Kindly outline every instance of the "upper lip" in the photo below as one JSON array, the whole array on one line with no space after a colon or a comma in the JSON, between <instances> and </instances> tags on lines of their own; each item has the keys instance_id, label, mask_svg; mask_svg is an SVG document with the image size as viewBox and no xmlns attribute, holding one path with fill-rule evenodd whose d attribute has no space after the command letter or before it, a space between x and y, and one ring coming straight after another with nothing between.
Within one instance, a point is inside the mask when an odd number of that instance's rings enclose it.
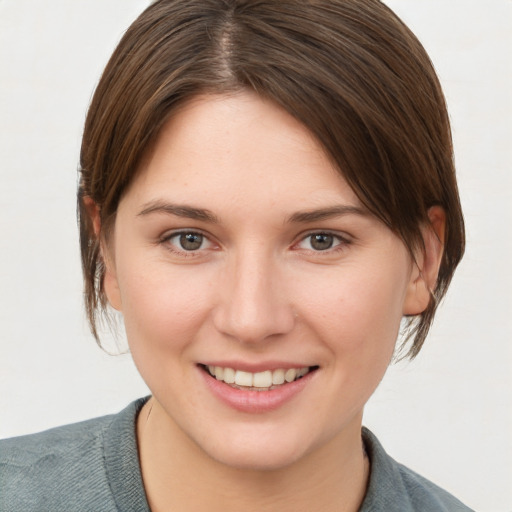
<instances>
[{"instance_id":1,"label":"upper lip","mask_svg":"<svg viewBox=\"0 0 512 512\"><path fill-rule=\"evenodd\" d=\"M252 373L256 373L269 370L271 371L279 369L297 369L315 366L310 364L297 362L269 361L255 363L253 362L236 361L216 360L207 360L198 364L205 366L216 366L224 368L231 368L235 370L239 370Z\"/></svg>"}]
</instances>

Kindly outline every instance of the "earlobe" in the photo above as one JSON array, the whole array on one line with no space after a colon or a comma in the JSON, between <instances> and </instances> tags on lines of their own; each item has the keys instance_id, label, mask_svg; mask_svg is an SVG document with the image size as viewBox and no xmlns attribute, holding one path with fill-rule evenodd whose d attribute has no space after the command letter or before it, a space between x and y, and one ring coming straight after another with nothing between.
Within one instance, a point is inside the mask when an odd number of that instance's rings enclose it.
<instances>
[{"instance_id":1,"label":"earlobe","mask_svg":"<svg viewBox=\"0 0 512 512\"><path fill-rule=\"evenodd\" d=\"M100 210L98 205L94 201L91 197L85 196L83 199L84 206L93 228L95 237L99 240L100 234L101 223L100 216Z\"/></svg>"},{"instance_id":2,"label":"earlobe","mask_svg":"<svg viewBox=\"0 0 512 512\"><path fill-rule=\"evenodd\" d=\"M403 311L404 315L410 316L421 314L428 306L432 297L437 282L439 270L443 256L446 222L446 215L444 209L439 206L433 206L428 210L429 224L422 228L423 242L424 246L423 250L418 250L416 257L415 268L411 274L411 278L409 283Z\"/></svg>"},{"instance_id":3,"label":"earlobe","mask_svg":"<svg viewBox=\"0 0 512 512\"><path fill-rule=\"evenodd\" d=\"M121 295L116 274L112 271L111 264L105 262L105 271L103 283L103 287L104 291L109 303L112 307L118 311L122 311Z\"/></svg>"},{"instance_id":4,"label":"earlobe","mask_svg":"<svg viewBox=\"0 0 512 512\"><path fill-rule=\"evenodd\" d=\"M116 275L114 263L111 252L107 247L101 231L101 218L99 206L88 196L83 198L84 205L92 225L94 231L94 235L100 244L100 253L104 268L104 273L102 287L110 305L116 310L121 311L121 296Z\"/></svg>"}]
</instances>

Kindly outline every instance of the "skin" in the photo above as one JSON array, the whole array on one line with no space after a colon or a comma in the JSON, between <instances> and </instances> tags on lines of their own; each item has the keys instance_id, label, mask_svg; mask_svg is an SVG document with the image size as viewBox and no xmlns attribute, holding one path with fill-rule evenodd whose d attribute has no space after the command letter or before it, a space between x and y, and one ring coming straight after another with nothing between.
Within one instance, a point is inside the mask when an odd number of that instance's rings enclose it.
<instances>
[{"instance_id":1,"label":"skin","mask_svg":"<svg viewBox=\"0 0 512 512\"><path fill-rule=\"evenodd\" d=\"M235 95L197 97L167 123L119 205L114 231L103 251L107 266L104 286L111 305L123 313L129 343L134 361L154 396L139 415L138 434L142 475L152 511L172 506L177 510L357 510L364 496L370 469L361 445L362 409L382 378L392 356L402 315L420 313L428 305L429 290L434 286L442 250L443 214L439 208L430 211L433 228L424 229L426 252L416 255L416 265L401 240L365 209L306 128L279 107L246 91ZM240 412L222 402L206 387L204 371L197 365L224 360L240 365L269 365L274 361L296 367L318 366L301 391L275 410L259 413ZM201 234L204 240L195 250L184 250L177 232ZM327 234L333 246L319 251L311 234ZM100 230L97 209L92 209L95 226Z\"/></svg>"}]
</instances>

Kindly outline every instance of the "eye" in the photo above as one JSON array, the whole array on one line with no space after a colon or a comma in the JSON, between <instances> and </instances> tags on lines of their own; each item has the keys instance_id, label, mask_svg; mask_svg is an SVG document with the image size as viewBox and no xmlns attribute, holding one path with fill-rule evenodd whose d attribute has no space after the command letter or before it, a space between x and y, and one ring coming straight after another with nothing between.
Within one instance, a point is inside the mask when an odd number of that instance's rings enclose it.
<instances>
[{"instance_id":1,"label":"eye","mask_svg":"<svg viewBox=\"0 0 512 512\"><path fill-rule=\"evenodd\" d=\"M202 233L191 231L185 231L172 234L164 238L163 242L170 244L173 250L179 252L193 252L209 248L213 244Z\"/></svg>"},{"instance_id":2,"label":"eye","mask_svg":"<svg viewBox=\"0 0 512 512\"><path fill-rule=\"evenodd\" d=\"M322 233L311 235L309 237L311 247L316 250L321 251L326 250L332 248L334 243L334 239L333 235Z\"/></svg>"},{"instance_id":3,"label":"eye","mask_svg":"<svg viewBox=\"0 0 512 512\"><path fill-rule=\"evenodd\" d=\"M202 234L196 233L183 233L177 236L180 245L184 250L191 251L200 249L203 244L203 240L204 238Z\"/></svg>"},{"instance_id":4,"label":"eye","mask_svg":"<svg viewBox=\"0 0 512 512\"><path fill-rule=\"evenodd\" d=\"M316 232L308 235L298 243L298 248L309 250L320 252L318 251L327 251L334 248L335 249L348 243L341 236L326 232Z\"/></svg>"}]
</instances>

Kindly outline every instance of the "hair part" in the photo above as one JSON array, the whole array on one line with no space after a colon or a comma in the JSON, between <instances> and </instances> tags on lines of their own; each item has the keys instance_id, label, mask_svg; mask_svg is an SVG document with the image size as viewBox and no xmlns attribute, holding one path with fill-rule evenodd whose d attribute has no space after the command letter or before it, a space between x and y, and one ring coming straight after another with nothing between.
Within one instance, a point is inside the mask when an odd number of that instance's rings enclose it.
<instances>
[{"instance_id":1,"label":"hair part","mask_svg":"<svg viewBox=\"0 0 512 512\"><path fill-rule=\"evenodd\" d=\"M128 29L107 65L92 100L86 120L81 148L78 205L86 310L93 335L98 341L97 316L108 307L102 284L105 271L100 248L100 238L107 240L114 223L118 204L163 125L185 103L201 93L222 94L249 89L281 106L310 130L363 204L401 238L412 254L422 246L422 228L429 225L428 208L439 204L447 215L444 249L438 280L426 311L410 320L407 338L414 339L407 355L414 358L422 346L439 303L464 252L464 225L455 176L450 125L444 97L436 73L421 43L390 9L377 0L159 0L150 5ZM100 209L102 235L97 238L84 205L84 197L90 197Z\"/></svg>"}]
</instances>

